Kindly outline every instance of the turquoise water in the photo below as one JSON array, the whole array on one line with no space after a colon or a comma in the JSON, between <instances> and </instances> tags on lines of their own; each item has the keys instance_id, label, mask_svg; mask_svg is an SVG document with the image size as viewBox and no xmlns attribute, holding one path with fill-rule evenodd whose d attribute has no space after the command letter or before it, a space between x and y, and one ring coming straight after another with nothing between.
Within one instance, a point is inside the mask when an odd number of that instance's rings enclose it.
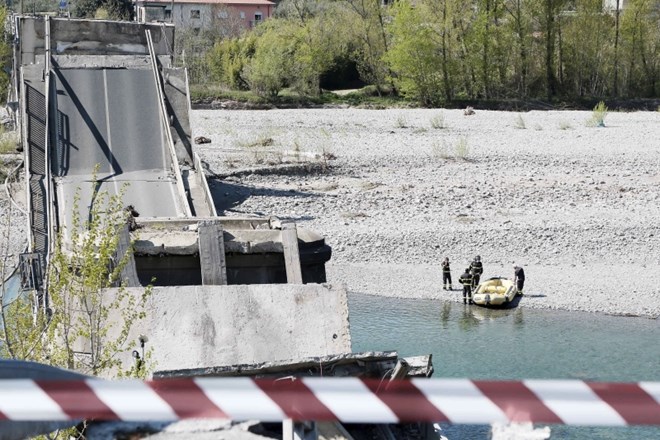
<instances>
[{"instance_id":1,"label":"turquoise water","mask_svg":"<svg viewBox=\"0 0 660 440\"><path fill-rule=\"evenodd\" d=\"M435 300L407 300L355 294L349 294L350 325L354 352L377 350L397 350L400 356L432 354L435 371L432 377L483 379L570 379L629 382L646 381L660 381L660 320L607 316L586 313L525 309L523 299L517 308L506 310L496 310ZM660 439L660 427L600 428L553 425L551 438L576 439ZM452 440L462 438L489 438L489 426L443 425L443 433Z\"/></svg>"}]
</instances>

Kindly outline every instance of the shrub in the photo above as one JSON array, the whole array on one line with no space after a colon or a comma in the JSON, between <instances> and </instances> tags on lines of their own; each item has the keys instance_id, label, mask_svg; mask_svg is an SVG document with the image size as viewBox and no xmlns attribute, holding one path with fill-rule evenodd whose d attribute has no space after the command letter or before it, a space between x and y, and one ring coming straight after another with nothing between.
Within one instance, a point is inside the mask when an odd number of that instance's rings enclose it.
<instances>
[{"instance_id":1,"label":"shrub","mask_svg":"<svg viewBox=\"0 0 660 440\"><path fill-rule=\"evenodd\" d=\"M440 159L448 159L451 157L448 151L448 149L447 145L445 141L439 142L437 141L433 143L432 148L432 152L434 157Z\"/></svg>"},{"instance_id":2,"label":"shrub","mask_svg":"<svg viewBox=\"0 0 660 440\"><path fill-rule=\"evenodd\" d=\"M407 121L405 117L401 115L397 117L396 122L395 124L396 128L407 128Z\"/></svg>"},{"instance_id":3,"label":"shrub","mask_svg":"<svg viewBox=\"0 0 660 440\"><path fill-rule=\"evenodd\" d=\"M559 122L559 128L562 130L567 130L572 129L572 125L567 121L563 120Z\"/></svg>"},{"instance_id":4,"label":"shrub","mask_svg":"<svg viewBox=\"0 0 660 440\"><path fill-rule=\"evenodd\" d=\"M435 129L442 129L446 128L444 113L443 114L442 112L437 114L431 118L431 127Z\"/></svg>"},{"instance_id":5,"label":"shrub","mask_svg":"<svg viewBox=\"0 0 660 440\"><path fill-rule=\"evenodd\" d=\"M591 120L587 121L587 125L591 127L605 127L604 120L608 112L608 109L603 101L600 101L593 109Z\"/></svg>"},{"instance_id":6,"label":"shrub","mask_svg":"<svg viewBox=\"0 0 660 440\"><path fill-rule=\"evenodd\" d=\"M460 137L455 146L455 151L456 157L467 161L470 151L467 138L463 137Z\"/></svg>"},{"instance_id":7,"label":"shrub","mask_svg":"<svg viewBox=\"0 0 660 440\"><path fill-rule=\"evenodd\" d=\"M148 372L144 365L122 365L119 358L122 353L130 352L137 344L129 339L130 329L145 316L145 303L152 291L151 286L145 288L137 298L129 291L122 277L123 268L129 263L132 250L119 254L120 230L126 228L128 212L123 208L122 197L125 188L115 196L98 190L96 167L92 183L92 191L95 196L86 214L81 213L80 188L74 196L72 225L68 235L69 242L65 249L63 230L57 235L55 249L49 259L47 282L49 309L35 307L37 294L25 294L2 308L2 320L6 325L0 328L0 356L40 362L89 374L107 376L115 375L144 377ZM119 320L114 319L111 312L116 310ZM106 288L114 288L111 295L107 294ZM150 358L147 352L143 360Z\"/></svg>"},{"instance_id":8,"label":"shrub","mask_svg":"<svg viewBox=\"0 0 660 440\"><path fill-rule=\"evenodd\" d=\"M0 154L16 153L19 141L18 136L18 132L14 131L6 132L4 126L0 124Z\"/></svg>"}]
</instances>

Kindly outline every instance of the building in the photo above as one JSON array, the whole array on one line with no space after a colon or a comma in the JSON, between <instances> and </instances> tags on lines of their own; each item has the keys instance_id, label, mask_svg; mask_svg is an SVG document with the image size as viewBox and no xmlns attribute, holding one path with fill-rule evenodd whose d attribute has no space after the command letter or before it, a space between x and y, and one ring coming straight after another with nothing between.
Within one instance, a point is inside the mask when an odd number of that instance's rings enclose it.
<instances>
[{"instance_id":1,"label":"building","mask_svg":"<svg viewBox=\"0 0 660 440\"><path fill-rule=\"evenodd\" d=\"M136 20L141 23L158 22L172 23L177 27L197 29L209 29L215 27L227 27L234 28L238 27L246 29L252 28L272 15L276 4L268 0L136 0L135 4L136 12Z\"/></svg>"}]
</instances>

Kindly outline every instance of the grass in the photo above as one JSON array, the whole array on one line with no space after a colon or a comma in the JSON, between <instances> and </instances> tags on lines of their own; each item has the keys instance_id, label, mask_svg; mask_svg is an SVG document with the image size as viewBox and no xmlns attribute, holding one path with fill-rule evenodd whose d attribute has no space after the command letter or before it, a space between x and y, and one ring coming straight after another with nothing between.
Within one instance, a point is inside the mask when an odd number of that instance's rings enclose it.
<instances>
[{"instance_id":1,"label":"grass","mask_svg":"<svg viewBox=\"0 0 660 440\"><path fill-rule=\"evenodd\" d=\"M432 117L430 121L431 127L434 129L445 129L446 127L446 123L444 113L440 112Z\"/></svg>"},{"instance_id":2,"label":"grass","mask_svg":"<svg viewBox=\"0 0 660 440\"><path fill-rule=\"evenodd\" d=\"M455 154L457 158L464 160L468 160L470 152L468 141L466 137L460 137L455 145Z\"/></svg>"},{"instance_id":3,"label":"grass","mask_svg":"<svg viewBox=\"0 0 660 440\"><path fill-rule=\"evenodd\" d=\"M266 147L273 146L275 143L274 139L268 134L261 133L254 139L245 141L243 140L237 140L236 142L239 147L245 148Z\"/></svg>"},{"instance_id":4,"label":"grass","mask_svg":"<svg viewBox=\"0 0 660 440\"><path fill-rule=\"evenodd\" d=\"M573 128L570 122L563 120L559 122L559 128L562 130L568 130Z\"/></svg>"},{"instance_id":5,"label":"grass","mask_svg":"<svg viewBox=\"0 0 660 440\"><path fill-rule=\"evenodd\" d=\"M408 125L407 122L406 118L404 116L400 115L401 116L398 116L396 120L395 125L398 128L407 128Z\"/></svg>"},{"instance_id":6,"label":"grass","mask_svg":"<svg viewBox=\"0 0 660 440\"><path fill-rule=\"evenodd\" d=\"M191 102L196 103L210 103L214 101L235 101L257 106L270 106L275 105L284 107L288 106L303 107L314 105L332 104L381 109L389 108L408 107L414 106L410 100L394 95L388 90L381 90L380 95L374 86L368 86L342 96L329 91L323 91L316 96L301 95L291 89L283 89L277 97L271 99L259 96L250 91L240 90L230 90L225 87L212 84L196 84L190 86Z\"/></svg>"},{"instance_id":7,"label":"grass","mask_svg":"<svg viewBox=\"0 0 660 440\"><path fill-rule=\"evenodd\" d=\"M441 141L443 142L435 141L432 146L432 151L433 157L441 159L450 159L451 155L449 154L448 147L445 141Z\"/></svg>"},{"instance_id":8,"label":"grass","mask_svg":"<svg viewBox=\"0 0 660 440\"><path fill-rule=\"evenodd\" d=\"M19 140L18 139L18 133L14 131L8 133L0 123L0 154L7 154L16 153Z\"/></svg>"},{"instance_id":9,"label":"grass","mask_svg":"<svg viewBox=\"0 0 660 440\"><path fill-rule=\"evenodd\" d=\"M437 159L442 159L446 160L453 159L460 159L465 161L469 161L470 149L468 141L466 137L461 137L456 142L453 149L453 155L449 152L449 148L447 144L444 140L442 142L436 141L432 144L432 156Z\"/></svg>"},{"instance_id":10,"label":"grass","mask_svg":"<svg viewBox=\"0 0 660 440\"><path fill-rule=\"evenodd\" d=\"M602 100L594 107L591 118L587 122L587 126L592 127L605 127L604 121L606 116L608 112L608 108Z\"/></svg>"}]
</instances>

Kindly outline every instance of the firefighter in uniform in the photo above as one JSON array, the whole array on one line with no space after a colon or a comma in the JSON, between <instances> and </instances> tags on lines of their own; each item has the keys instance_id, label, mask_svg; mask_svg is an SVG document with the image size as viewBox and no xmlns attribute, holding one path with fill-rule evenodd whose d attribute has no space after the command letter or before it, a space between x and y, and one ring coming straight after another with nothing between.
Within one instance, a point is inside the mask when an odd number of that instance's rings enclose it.
<instances>
[{"instance_id":1,"label":"firefighter in uniform","mask_svg":"<svg viewBox=\"0 0 660 440\"><path fill-rule=\"evenodd\" d=\"M475 289L479 283L481 275L483 272L483 266L481 260L481 258L478 254L471 263L469 269L472 275L472 288Z\"/></svg>"},{"instance_id":2,"label":"firefighter in uniform","mask_svg":"<svg viewBox=\"0 0 660 440\"><path fill-rule=\"evenodd\" d=\"M514 281L516 285L517 293L518 294L516 295L523 296L523 291L525 279L525 275L524 271L522 267L516 264L513 265L514 269Z\"/></svg>"},{"instance_id":3,"label":"firefighter in uniform","mask_svg":"<svg viewBox=\"0 0 660 440\"><path fill-rule=\"evenodd\" d=\"M470 268L466 268L464 273L460 276L459 281L463 286L463 298L464 304L468 302L472 305L472 275L470 271Z\"/></svg>"},{"instance_id":4,"label":"firefighter in uniform","mask_svg":"<svg viewBox=\"0 0 660 440\"><path fill-rule=\"evenodd\" d=\"M450 267L449 258L445 257L441 264L442 269L443 283L443 290L453 290L452 288L452 284Z\"/></svg>"}]
</instances>

